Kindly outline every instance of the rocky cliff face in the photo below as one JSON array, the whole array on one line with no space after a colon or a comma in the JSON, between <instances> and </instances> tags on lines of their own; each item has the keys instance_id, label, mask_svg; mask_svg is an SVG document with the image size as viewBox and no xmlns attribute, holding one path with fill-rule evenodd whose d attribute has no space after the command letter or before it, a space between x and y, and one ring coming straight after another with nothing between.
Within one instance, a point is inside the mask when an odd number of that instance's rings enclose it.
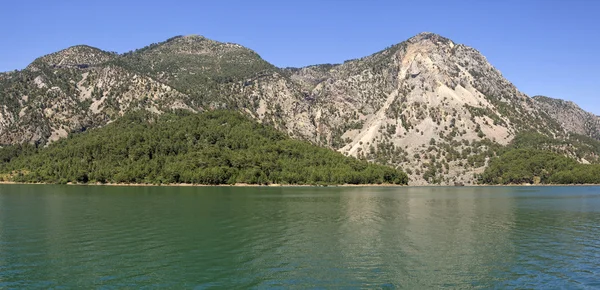
<instances>
[{"instance_id":1,"label":"rocky cliff face","mask_svg":"<svg viewBox=\"0 0 600 290\"><path fill-rule=\"evenodd\" d=\"M583 135L600 140L600 116L587 112L582 109L573 102L541 96L534 96L533 98L537 105L552 118L557 122L567 131Z\"/></svg>"},{"instance_id":2,"label":"rocky cliff face","mask_svg":"<svg viewBox=\"0 0 600 290\"><path fill-rule=\"evenodd\" d=\"M494 146L508 144L517 132L528 130L553 132L560 129L555 122L541 114L533 100L520 92L509 82L476 50L431 33L423 33L374 55L332 66L314 66L291 71L290 79L314 101L311 112L317 129L315 133L317 141L350 155L406 168L414 183L437 182L449 184L456 182L471 182L473 174L482 171Z\"/></svg>"},{"instance_id":3,"label":"rocky cliff face","mask_svg":"<svg viewBox=\"0 0 600 290\"><path fill-rule=\"evenodd\" d=\"M593 118L573 127L564 125L568 116L550 112L548 102L530 98L519 91L476 50L432 33L422 33L406 41L369 56L343 63L284 69L274 67L252 51L236 44L216 42L199 36L181 36L121 55L117 55L86 46L73 47L38 59L24 70L0 75L0 143L38 142L43 143L65 137L68 133L102 125L114 120L128 110L139 109L162 112L176 108L197 111L214 108L228 108L241 111L261 122L271 124L293 136L335 149L352 156L405 169L412 179L411 184L473 182L473 174L481 172L496 149L509 143L518 132L533 131L559 138L570 131L582 134L594 131ZM551 105L558 112L565 112L559 105Z\"/></svg>"}]
</instances>

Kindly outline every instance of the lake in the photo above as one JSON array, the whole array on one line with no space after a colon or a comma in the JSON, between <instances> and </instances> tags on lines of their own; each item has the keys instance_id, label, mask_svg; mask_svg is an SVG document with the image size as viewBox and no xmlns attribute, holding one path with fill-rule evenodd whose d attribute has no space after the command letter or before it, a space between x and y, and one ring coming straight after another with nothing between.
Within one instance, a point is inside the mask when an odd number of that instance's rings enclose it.
<instances>
[{"instance_id":1,"label":"lake","mask_svg":"<svg viewBox=\"0 0 600 290\"><path fill-rule=\"evenodd\" d=\"M201 187L137 187L42 185L0 185L0 288L224 288L370 288L387 289L410 288L561 288L580 289L600 287L600 187Z\"/></svg>"}]
</instances>

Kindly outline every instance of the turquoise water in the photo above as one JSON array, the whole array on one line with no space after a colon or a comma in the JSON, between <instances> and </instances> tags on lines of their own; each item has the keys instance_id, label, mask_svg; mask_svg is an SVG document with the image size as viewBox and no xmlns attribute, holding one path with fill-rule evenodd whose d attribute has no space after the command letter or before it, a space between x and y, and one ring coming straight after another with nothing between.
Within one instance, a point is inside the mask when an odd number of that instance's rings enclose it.
<instances>
[{"instance_id":1,"label":"turquoise water","mask_svg":"<svg viewBox=\"0 0 600 290\"><path fill-rule=\"evenodd\" d=\"M386 289L409 288L567 288L571 289L600 288L600 187L360 187L338 188L145 187L60 186L48 185L0 185L0 288L224 288L382 288Z\"/></svg>"}]
</instances>

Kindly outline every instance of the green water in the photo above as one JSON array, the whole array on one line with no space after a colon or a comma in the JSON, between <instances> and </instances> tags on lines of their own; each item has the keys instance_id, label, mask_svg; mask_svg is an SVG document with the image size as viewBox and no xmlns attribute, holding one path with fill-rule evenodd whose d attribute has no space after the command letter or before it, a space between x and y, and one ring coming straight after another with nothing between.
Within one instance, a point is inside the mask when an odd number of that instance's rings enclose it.
<instances>
[{"instance_id":1,"label":"green water","mask_svg":"<svg viewBox=\"0 0 600 290\"><path fill-rule=\"evenodd\" d=\"M0 288L200 288L238 289L243 288L452 288L600 288L600 187L565 187L395 188L373 187L339 188L140 187L58 186L40 185L0 185Z\"/></svg>"}]
</instances>

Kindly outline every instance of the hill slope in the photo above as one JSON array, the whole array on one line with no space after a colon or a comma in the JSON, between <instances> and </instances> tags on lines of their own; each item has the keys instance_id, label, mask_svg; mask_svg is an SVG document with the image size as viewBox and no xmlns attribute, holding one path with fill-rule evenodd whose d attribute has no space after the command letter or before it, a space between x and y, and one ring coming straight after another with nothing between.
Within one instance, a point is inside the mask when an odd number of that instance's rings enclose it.
<instances>
[{"instance_id":1,"label":"hill slope","mask_svg":"<svg viewBox=\"0 0 600 290\"><path fill-rule=\"evenodd\" d=\"M539 107L541 107L547 114L558 122L566 131L576 133L600 140L600 116L595 115L582 109L573 102L541 96L534 96L533 98Z\"/></svg>"},{"instance_id":2,"label":"hill slope","mask_svg":"<svg viewBox=\"0 0 600 290\"><path fill-rule=\"evenodd\" d=\"M97 49L85 46L77 46L37 59L24 70L8 74L0 78L0 144L31 143L48 143L65 137L72 132L84 131L90 128L101 126L121 116L130 109L141 108L156 112L165 112L174 109L190 109L188 96L175 90L170 87L151 78L111 63L117 56Z\"/></svg>"},{"instance_id":3,"label":"hill slope","mask_svg":"<svg viewBox=\"0 0 600 290\"><path fill-rule=\"evenodd\" d=\"M105 127L88 131L57 142L46 148L37 150L31 147L0 149L0 155L5 162L1 166L7 178L15 181L36 182L55 182L168 183L227 184L243 183L260 184L274 183L293 184L356 184L383 183L406 184L408 180L403 172L387 167L373 164L347 157L339 153L301 141L291 139L282 133L248 119L238 113L226 111L214 111L196 114L180 111L176 114L164 114L160 116L142 111L129 113Z\"/></svg>"},{"instance_id":4,"label":"hill slope","mask_svg":"<svg viewBox=\"0 0 600 290\"><path fill-rule=\"evenodd\" d=\"M378 162L412 169L411 179L418 185L428 182L450 184L455 181L471 183L473 174L482 171L488 158L494 155L495 148L509 143L519 132L536 131L555 136L564 132L559 124L553 119L544 114L532 99L520 92L476 50L432 33L422 33L404 42L367 57L331 66L314 66L291 71L291 78L314 99L313 114L317 130L317 140L350 155Z\"/></svg>"},{"instance_id":5,"label":"hill slope","mask_svg":"<svg viewBox=\"0 0 600 290\"><path fill-rule=\"evenodd\" d=\"M192 35L174 37L164 42L158 43L123 55L116 63L122 66L146 75L190 96L189 104L193 109L202 107L211 109L224 108L239 110L262 122L270 124L292 136L312 140L314 133L314 127L311 123L309 103L305 102L304 97L286 77L282 71L264 60L253 51L238 44L217 42L201 36Z\"/></svg>"},{"instance_id":6,"label":"hill slope","mask_svg":"<svg viewBox=\"0 0 600 290\"><path fill-rule=\"evenodd\" d=\"M549 151L527 148L525 149L516 149L510 150L496 158L492 159L489 166L479 178L481 183L486 184L596 184L600 183L600 164L581 164L563 155Z\"/></svg>"}]
</instances>

